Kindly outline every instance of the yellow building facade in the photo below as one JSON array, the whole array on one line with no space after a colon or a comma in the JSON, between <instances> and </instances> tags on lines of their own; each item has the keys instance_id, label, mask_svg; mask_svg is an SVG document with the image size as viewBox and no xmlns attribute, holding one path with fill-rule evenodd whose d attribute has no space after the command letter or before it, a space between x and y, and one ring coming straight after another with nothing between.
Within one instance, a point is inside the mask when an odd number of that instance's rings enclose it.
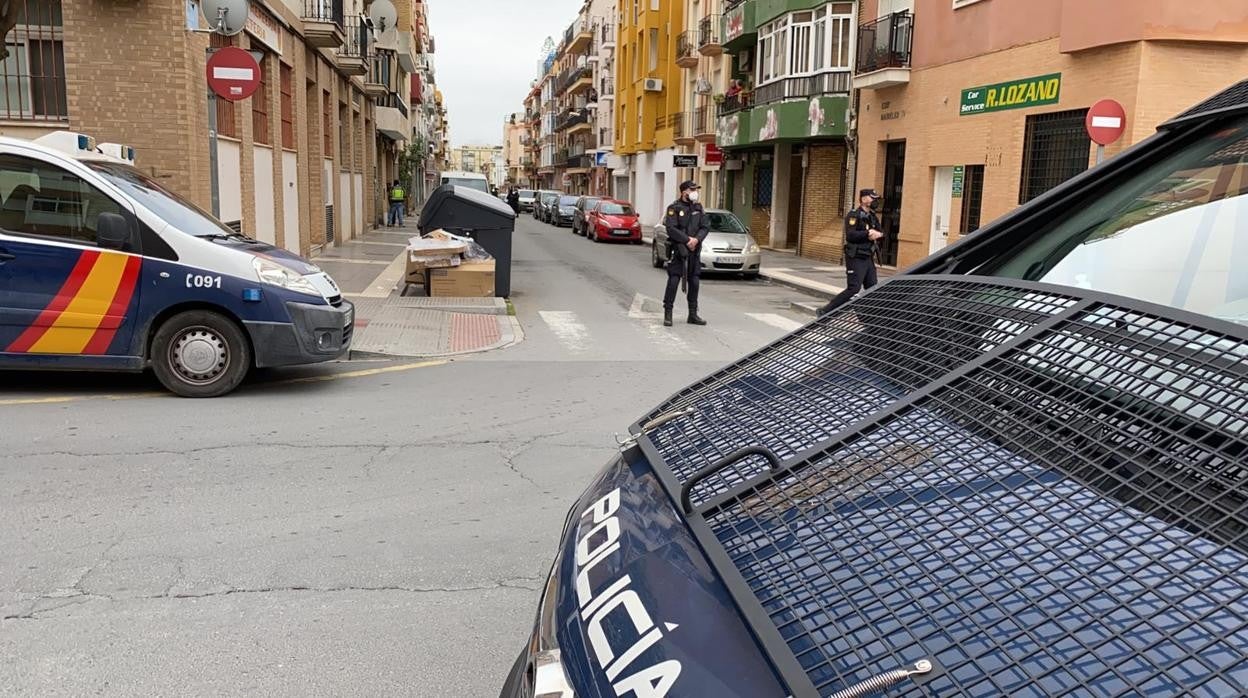
<instances>
[{"instance_id":1,"label":"yellow building facade","mask_svg":"<svg viewBox=\"0 0 1248 698\"><path fill-rule=\"evenodd\" d=\"M677 42L684 29L684 2L621 0L619 7L618 46L615 64L615 180L612 185L616 196L631 200L647 226L658 223L666 205L677 197L679 182L684 178L692 178L693 170L675 168L676 143L683 101L683 75L675 60Z\"/></svg>"}]
</instances>

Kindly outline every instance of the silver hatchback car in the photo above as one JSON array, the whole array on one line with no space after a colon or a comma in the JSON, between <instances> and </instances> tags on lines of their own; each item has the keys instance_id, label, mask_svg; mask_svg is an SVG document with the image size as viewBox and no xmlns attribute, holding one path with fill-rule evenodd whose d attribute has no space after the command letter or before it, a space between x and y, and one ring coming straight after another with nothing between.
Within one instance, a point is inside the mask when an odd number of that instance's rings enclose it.
<instances>
[{"instance_id":1,"label":"silver hatchback car","mask_svg":"<svg viewBox=\"0 0 1248 698\"><path fill-rule=\"evenodd\" d=\"M735 273L743 274L748 280L758 277L761 264L761 250L752 237L748 228L730 211L719 209L706 209L710 231L701 248L700 259L704 272ZM652 265L657 268L664 266L666 259L667 232L661 222L655 229L652 250Z\"/></svg>"}]
</instances>

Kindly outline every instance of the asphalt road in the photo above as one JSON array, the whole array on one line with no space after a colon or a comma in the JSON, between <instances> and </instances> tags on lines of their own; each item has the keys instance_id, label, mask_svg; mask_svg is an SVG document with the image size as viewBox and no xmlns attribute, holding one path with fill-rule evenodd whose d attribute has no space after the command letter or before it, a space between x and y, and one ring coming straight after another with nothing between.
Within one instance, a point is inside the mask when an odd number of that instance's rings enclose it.
<instances>
[{"instance_id":1,"label":"asphalt road","mask_svg":"<svg viewBox=\"0 0 1248 698\"><path fill-rule=\"evenodd\" d=\"M664 276L649 266L649 248L595 244L523 217L517 230L513 299L527 339L517 347L452 362L357 362L262 373L232 397L192 402L164 395L150 377L0 373L0 695L353 695L494 696L531 627L539 586L548 569L564 514L592 476L615 452L613 436L671 392L795 327L801 318L784 310L797 293L760 282L720 280L705 282L703 312L711 326L661 328L658 303Z\"/></svg>"}]
</instances>

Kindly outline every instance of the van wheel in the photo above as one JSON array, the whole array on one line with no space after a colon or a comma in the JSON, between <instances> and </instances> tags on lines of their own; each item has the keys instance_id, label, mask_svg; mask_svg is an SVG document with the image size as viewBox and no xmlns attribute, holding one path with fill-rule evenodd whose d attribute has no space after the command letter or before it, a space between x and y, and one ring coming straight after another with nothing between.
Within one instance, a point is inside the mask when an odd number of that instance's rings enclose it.
<instances>
[{"instance_id":1,"label":"van wheel","mask_svg":"<svg viewBox=\"0 0 1248 698\"><path fill-rule=\"evenodd\" d=\"M157 331L152 342L151 360L154 373L166 388L179 396L191 398L207 398L220 396L235 390L249 372L252 362L251 349L241 329L233 322L220 314L209 311L195 310L178 314L164 322Z\"/></svg>"}]
</instances>

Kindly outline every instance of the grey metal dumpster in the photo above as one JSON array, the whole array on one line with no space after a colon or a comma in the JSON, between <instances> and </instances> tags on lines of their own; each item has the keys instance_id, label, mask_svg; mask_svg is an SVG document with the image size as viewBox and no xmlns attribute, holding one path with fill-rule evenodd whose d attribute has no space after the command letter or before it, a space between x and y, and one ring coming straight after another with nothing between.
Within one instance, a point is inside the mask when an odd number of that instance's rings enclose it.
<instances>
[{"instance_id":1,"label":"grey metal dumpster","mask_svg":"<svg viewBox=\"0 0 1248 698\"><path fill-rule=\"evenodd\" d=\"M420 214L418 228L423 235L439 229L458 235L470 237L483 247L496 261L495 282L495 296L509 297L512 256L512 244L516 215L509 206L495 197L475 189L447 184L439 187L429 197Z\"/></svg>"}]
</instances>

